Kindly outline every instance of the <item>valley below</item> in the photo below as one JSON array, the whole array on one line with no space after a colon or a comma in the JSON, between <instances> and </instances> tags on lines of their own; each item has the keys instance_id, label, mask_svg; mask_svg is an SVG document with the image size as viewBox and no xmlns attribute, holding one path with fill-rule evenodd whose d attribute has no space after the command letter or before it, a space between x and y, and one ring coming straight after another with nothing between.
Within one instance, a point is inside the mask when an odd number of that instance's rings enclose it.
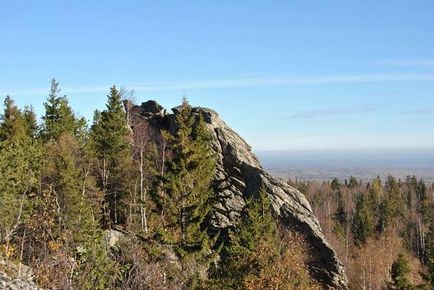
<instances>
[{"instance_id":1,"label":"valley below","mask_svg":"<svg viewBox=\"0 0 434 290\"><path fill-rule=\"evenodd\" d=\"M402 179L414 175L428 183L434 182L434 149L397 150L390 150L380 149L378 150L334 150L290 151L259 151L255 152L258 157L261 161L265 169L275 176L285 180L289 178L293 180L298 179L309 181L314 181L331 180L335 177L342 180L348 179L352 176L364 181L368 181L378 176L383 180L389 175Z\"/></svg>"}]
</instances>

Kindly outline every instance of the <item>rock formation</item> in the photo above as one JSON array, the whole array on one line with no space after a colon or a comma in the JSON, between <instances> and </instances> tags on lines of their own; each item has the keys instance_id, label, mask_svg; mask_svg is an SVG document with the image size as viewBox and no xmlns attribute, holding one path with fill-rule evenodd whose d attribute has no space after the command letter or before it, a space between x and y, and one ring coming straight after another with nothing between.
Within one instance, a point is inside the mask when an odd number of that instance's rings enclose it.
<instances>
[{"instance_id":1,"label":"rock formation","mask_svg":"<svg viewBox=\"0 0 434 290\"><path fill-rule=\"evenodd\" d=\"M342 264L337 257L334 251L326 240L317 219L314 215L308 202L302 193L264 171L259 161L251 151L251 147L235 132L227 126L215 111L199 107L192 109L194 113L203 117L213 135L213 147L218 155L217 171L215 177L215 194L219 201L215 206L214 213L210 223L216 230L224 231L235 225L239 218L245 205L246 198L257 195L260 189L264 187L271 201L276 215L284 226L302 233L306 238L312 251L313 262L311 264L311 270L315 278L329 288L336 289L347 289L347 281ZM158 130L162 129L174 131L174 117L178 112L177 108L172 109L174 113L169 114L159 105L154 101L149 101L138 107L127 103L126 106L130 124L136 124L142 122L147 122L147 127L152 127Z\"/></svg>"},{"instance_id":2,"label":"rock formation","mask_svg":"<svg viewBox=\"0 0 434 290\"><path fill-rule=\"evenodd\" d=\"M28 267L24 265L20 264L21 265L16 265L10 262L0 259L0 269L7 269L7 273L0 270L0 289L9 290L41 290L34 281L32 270Z\"/></svg>"}]
</instances>

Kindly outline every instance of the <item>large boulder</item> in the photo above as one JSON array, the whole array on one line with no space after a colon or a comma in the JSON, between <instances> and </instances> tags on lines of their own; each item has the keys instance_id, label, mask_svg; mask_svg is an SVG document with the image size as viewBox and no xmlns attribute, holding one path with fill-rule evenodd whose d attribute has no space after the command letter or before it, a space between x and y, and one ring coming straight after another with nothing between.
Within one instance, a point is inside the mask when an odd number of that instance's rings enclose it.
<instances>
[{"instance_id":1,"label":"large boulder","mask_svg":"<svg viewBox=\"0 0 434 290\"><path fill-rule=\"evenodd\" d=\"M286 183L272 176L265 171L258 160L252 152L250 147L239 135L226 125L216 112L210 109L197 107L192 109L194 113L203 117L213 136L213 148L218 156L214 192L218 201L214 207L214 213L209 224L215 229L221 232L235 226L239 219L245 206L247 198L258 195L259 190L264 187L271 202L276 216L282 225L302 233L306 238L312 252L311 272L315 278L328 288L341 289L346 289L348 283L344 271L344 267L337 257L335 252L325 238L319 223L304 195ZM153 115L148 113L136 117L133 123L142 122L148 122L159 129L174 130L174 116L180 111L175 107L172 114L162 115L157 113ZM134 108L136 113L141 110Z\"/></svg>"}]
</instances>

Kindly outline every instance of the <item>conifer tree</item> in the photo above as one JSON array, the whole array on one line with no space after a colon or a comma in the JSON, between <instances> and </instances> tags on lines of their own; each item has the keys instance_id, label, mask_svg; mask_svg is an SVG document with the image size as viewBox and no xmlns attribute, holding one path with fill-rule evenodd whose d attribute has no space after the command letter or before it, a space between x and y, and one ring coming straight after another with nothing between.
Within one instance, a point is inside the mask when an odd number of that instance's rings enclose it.
<instances>
[{"instance_id":1,"label":"conifer tree","mask_svg":"<svg viewBox=\"0 0 434 290\"><path fill-rule=\"evenodd\" d=\"M98 181L103 192L106 203L105 213L109 220L105 222L109 224L113 223L118 224L125 220L125 207L121 204L125 196L125 182L124 173L128 170L129 162L131 162L130 153L130 145L128 141L128 136L129 132L127 127L126 116L122 102L122 97L119 91L114 86L110 88L110 93L107 97L107 103L106 108L103 112L95 111L94 122L91 129L91 145L94 156L100 161L100 175Z\"/></svg>"},{"instance_id":2,"label":"conifer tree","mask_svg":"<svg viewBox=\"0 0 434 290\"><path fill-rule=\"evenodd\" d=\"M331 189L335 191L340 191L340 190L342 186L342 185L339 180L338 178L334 178L331 183Z\"/></svg>"},{"instance_id":3,"label":"conifer tree","mask_svg":"<svg viewBox=\"0 0 434 290\"><path fill-rule=\"evenodd\" d=\"M359 183L355 177L353 176L350 177L347 187L348 185L348 188L352 189L356 188L359 184Z\"/></svg>"},{"instance_id":4,"label":"conifer tree","mask_svg":"<svg viewBox=\"0 0 434 290\"><path fill-rule=\"evenodd\" d=\"M29 134L23 114L14 104L13 100L8 96L5 101L5 107L4 112L1 116L0 131L1 136L0 145L0 208L2 212L0 216L0 243L5 243L9 248L9 243L20 225L28 218L32 211L32 204L30 196L35 194L39 173L41 161L41 149Z\"/></svg>"},{"instance_id":5,"label":"conifer tree","mask_svg":"<svg viewBox=\"0 0 434 290\"><path fill-rule=\"evenodd\" d=\"M210 135L201 116L196 116L185 99L176 116L177 131L174 136L166 132L165 137L168 142L173 158L167 162L167 168L165 174L160 177L163 182L163 195L160 199L159 204L164 217L164 229L167 241L176 245L178 254L184 258L194 256L199 259L207 257L211 247L209 237L204 227L204 220L209 214L212 204L212 191L211 184L214 174L216 163L216 159L211 147Z\"/></svg>"},{"instance_id":6,"label":"conifer tree","mask_svg":"<svg viewBox=\"0 0 434 290\"><path fill-rule=\"evenodd\" d=\"M386 193L382 200L380 204L379 213L379 227L380 231L384 231L389 224L398 216L400 212L399 209L404 207L403 201L400 196L399 185L395 178L392 176L388 176L385 183L385 189Z\"/></svg>"},{"instance_id":7,"label":"conifer tree","mask_svg":"<svg viewBox=\"0 0 434 290\"><path fill-rule=\"evenodd\" d=\"M429 226L429 230L427 234L426 240L425 251L425 257L424 262L426 267L426 271L427 272L423 273L423 277L426 282L427 286L427 288L432 287L433 290L434 288L434 219L430 222Z\"/></svg>"},{"instance_id":8,"label":"conifer tree","mask_svg":"<svg viewBox=\"0 0 434 290\"><path fill-rule=\"evenodd\" d=\"M410 282L408 278L408 274L409 275L411 271L408 260L407 260L403 254L400 254L397 259L392 265L390 275L391 273L391 277L392 281L390 285L390 289L405 290L409 290L413 289L413 287Z\"/></svg>"},{"instance_id":9,"label":"conifer tree","mask_svg":"<svg viewBox=\"0 0 434 290\"><path fill-rule=\"evenodd\" d=\"M246 205L245 214L238 226L236 230L231 231L229 237L230 237L229 244L223 253L224 259L221 264L221 276L220 278L224 285L224 289L243 289L245 284L251 279L258 278L262 270L273 265L279 258L279 237L276 224L273 219L271 212L271 205L264 189L259 192L259 197L248 200Z\"/></svg>"},{"instance_id":10,"label":"conifer tree","mask_svg":"<svg viewBox=\"0 0 434 290\"><path fill-rule=\"evenodd\" d=\"M337 193L337 203L338 205L336 211L334 215L335 224L333 228L335 234L341 239L345 239L348 219L346 210L344 204L344 203L340 189Z\"/></svg>"},{"instance_id":11,"label":"conifer tree","mask_svg":"<svg viewBox=\"0 0 434 290\"><path fill-rule=\"evenodd\" d=\"M374 216L369 198L363 193L359 193L357 197L355 213L354 214L352 226L352 231L354 235L354 242L358 245L365 243L368 238L373 235L374 231Z\"/></svg>"},{"instance_id":12,"label":"conifer tree","mask_svg":"<svg viewBox=\"0 0 434 290\"><path fill-rule=\"evenodd\" d=\"M76 275L74 277L74 283L77 289L92 290L119 289L115 285L122 276L122 272L119 264L110 257L108 249L101 230L94 228L92 233L86 240L83 248L84 250L79 257L78 262L78 267Z\"/></svg>"},{"instance_id":13,"label":"conifer tree","mask_svg":"<svg viewBox=\"0 0 434 290\"><path fill-rule=\"evenodd\" d=\"M0 141L4 141L8 139L18 139L22 138L26 136L26 127L25 120L21 111L17 107L13 99L9 96L7 96L4 101L4 112L1 116L0 121L1 119L0 130Z\"/></svg>"},{"instance_id":14,"label":"conifer tree","mask_svg":"<svg viewBox=\"0 0 434 290\"><path fill-rule=\"evenodd\" d=\"M34 138L38 137L38 133L39 127L37 121L37 117L35 112L32 106L26 106L23 111L23 115L27 128L27 133L30 137Z\"/></svg>"},{"instance_id":15,"label":"conifer tree","mask_svg":"<svg viewBox=\"0 0 434 290\"><path fill-rule=\"evenodd\" d=\"M56 218L57 234L66 232L77 243L82 242L90 232L91 222L90 210L93 203L89 196L85 192L83 186L86 186L86 176L83 175L81 160L82 153L79 145L73 136L68 133L63 133L56 142L49 145L46 149L46 159L44 175L45 186L49 188L56 200L57 208Z\"/></svg>"},{"instance_id":16,"label":"conifer tree","mask_svg":"<svg viewBox=\"0 0 434 290\"><path fill-rule=\"evenodd\" d=\"M379 176L377 176L372 182L369 192L370 194L370 201L371 199L373 209L378 209L382 195L382 182Z\"/></svg>"},{"instance_id":17,"label":"conifer tree","mask_svg":"<svg viewBox=\"0 0 434 290\"><path fill-rule=\"evenodd\" d=\"M60 92L59 83L54 79L52 79L51 84L50 93L44 105L45 109L45 114L42 118L43 122L42 130L41 134L45 142L56 140L65 132L67 132L71 134L79 140L82 139L85 131L86 121L84 118L77 118L69 104L66 95L62 96L59 96Z\"/></svg>"}]
</instances>

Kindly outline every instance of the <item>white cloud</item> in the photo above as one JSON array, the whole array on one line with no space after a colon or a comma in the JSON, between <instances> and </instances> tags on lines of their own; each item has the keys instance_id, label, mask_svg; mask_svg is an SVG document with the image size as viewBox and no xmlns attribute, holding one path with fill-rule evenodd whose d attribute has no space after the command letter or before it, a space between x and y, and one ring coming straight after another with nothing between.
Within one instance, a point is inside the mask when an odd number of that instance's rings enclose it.
<instances>
[{"instance_id":1,"label":"white cloud","mask_svg":"<svg viewBox=\"0 0 434 290\"><path fill-rule=\"evenodd\" d=\"M133 89L138 92L145 91L168 91L188 89L203 89L220 88L243 87L266 86L282 86L305 85L351 84L360 83L375 83L405 81L434 81L434 74L396 73L386 73L382 74L339 75L317 76L266 76L250 78L243 78L216 80L190 81L174 81L136 84L127 84L126 88ZM95 93L107 92L111 84L106 85L92 86L83 86L65 87L61 90L66 94ZM35 88L33 89L17 89L1 90L0 95L27 96L47 94L49 88Z\"/></svg>"},{"instance_id":2,"label":"white cloud","mask_svg":"<svg viewBox=\"0 0 434 290\"><path fill-rule=\"evenodd\" d=\"M344 115L367 114L372 113L376 111L378 105L372 104L363 104L355 106L347 107L333 107L320 109L300 111L288 116L288 119L308 119L322 117L333 116Z\"/></svg>"},{"instance_id":3,"label":"white cloud","mask_svg":"<svg viewBox=\"0 0 434 290\"><path fill-rule=\"evenodd\" d=\"M382 63L393 66L412 67L419 67L434 68L434 59L424 59L408 58L404 58L402 59L395 59L383 61Z\"/></svg>"},{"instance_id":4,"label":"white cloud","mask_svg":"<svg viewBox=\"0 0 434 290\"><path fill-rule=\"evenodd\" d=\"M289 150L311 150L334 149L402 149L425 148L432 148L434 143L434 136L422 133L403 133L389 134L385 133L371 134L362 133L360 134L330 135L308 135L286 136L267 136L265 139L264 136L247 136L247 141L254 145L253 149L258 151Z\"/></svg>"},{"instance_id":5,"label":"white cloud","mask_svg":"<svg viewBox=\"0 0 434 290\"><path fill-rule=\"evenodd\" d=\"M404 111L400 112L401 114L416 115L434 115L434 107L427 107L425 108L421 108L409 110Z\"/></svg>"}]
</instances>

